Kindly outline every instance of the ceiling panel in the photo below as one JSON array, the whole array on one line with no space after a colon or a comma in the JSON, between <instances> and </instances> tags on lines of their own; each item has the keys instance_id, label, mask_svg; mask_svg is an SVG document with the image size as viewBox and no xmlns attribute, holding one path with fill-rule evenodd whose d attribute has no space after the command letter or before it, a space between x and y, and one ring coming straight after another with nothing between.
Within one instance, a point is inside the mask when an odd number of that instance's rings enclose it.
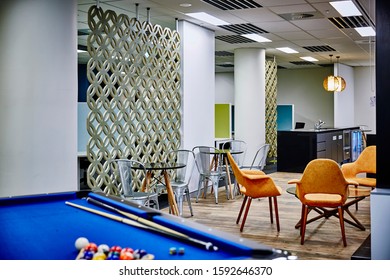
<instances>
[{"instance_id":1,"label":"ceiling panel","mask_svg":"<svg viewBox=\"0 0 390 280\"><path fill-rule=\"evenodd\" d=\"M328 45L336 50L335 54L343 58L341 62L351 66L362 65L371 65L373 62L372 58L374 50L375 38L363 38L354 30L350 28L339 29L327 18L341 17L335 9L329 4L330 0L253 0L263 7L255 8L224 11L205 2L200 0L99 0L100 6L104 9L111 9L118 13L123 13L131 17L136 17L136 3L138 3L138 16L141 21L146 20L148 15L147 8L149 8L150 22L174 29L176 25L176 19L185 20L215 31L215 36L238 35L231 31L196 20L185 14L192 12L207 12L232 24L249 23L269 33L261 34L272 41L268 43L246 43L232 44L216 39L215 44L216 51L229 51L233 53L235 48L250 47L260 47L265 48L267 57L275 58L278 64L287 68L296 68L313 67L297 63L301 56L311 53L303 48L305 46ZM88 29L87 20L87 11L91 5L95 5L98 1L90 0L78 0L78 19L77 28L85 33ZM374 28L375 1L365 0L353 0L358 4L360 9L364 9L364 17ZM218 63L234 64L234 56L216 57L216 71L234 71L231 65L217 66ZM319 66L329 63L329 52L312 54L320 61L314 65ZM288 46L298 50L299 54L284 54L275 48ZM85 46L87 35L80 35L77 44ZM85 55L79 55L80 60L87 61ZM190 7L181 7L182 3L192 4Z\"/></svg>"}]
</instances>

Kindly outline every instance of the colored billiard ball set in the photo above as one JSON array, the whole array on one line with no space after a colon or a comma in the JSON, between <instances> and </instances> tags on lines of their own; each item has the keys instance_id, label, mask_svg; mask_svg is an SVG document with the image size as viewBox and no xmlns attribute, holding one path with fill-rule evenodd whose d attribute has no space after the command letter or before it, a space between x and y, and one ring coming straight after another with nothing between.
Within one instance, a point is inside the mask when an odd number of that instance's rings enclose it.
<instances>
[{"instance_id":1,"label":"colored billiard ball set","mask_svg":"<svg viewBox=\"0 0 390 280\"><path fill-rule=\"evenodd\" d=\"M110 247L106 244L100 244L99 247L96 243L90 242L86 237L78 237L75 242L75 247L79 252L75 260L154 260L154 255L147 252L147 251L140 249L134 249L127 247L123 247L116 245ZM185 251L183 247L178 248L174 247L169 248L169 255L184 255Z\"/></svg>"},{"instance_id":2,"label":"colored billiard ball set","mask_svg":"<svg viewBox=\"0 0 390 280\"><path fill-rule=\"evenodd\" d=\"M139 249L134 249L127 247L123 247L116 245L110 247L106 244L100 244L99 246L95 243L89 242L87 238L83 237L79 237L75 242L75 247L79 250L79 254L77 255L76 260L154 260L154 255L146 252L145 250Z\"/></svg>"}]
</instances>

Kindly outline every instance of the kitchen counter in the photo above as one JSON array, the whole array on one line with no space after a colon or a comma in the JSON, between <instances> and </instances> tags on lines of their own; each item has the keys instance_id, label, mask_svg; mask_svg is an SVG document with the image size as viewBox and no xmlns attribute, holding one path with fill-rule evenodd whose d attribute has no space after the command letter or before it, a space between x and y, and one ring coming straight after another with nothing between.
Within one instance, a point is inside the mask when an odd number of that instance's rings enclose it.
<instances>
[{"instance_id":1,"label":"kitchen counter","mask_svg":"<svg viewBox=\"0 0 390 280\"><path fill-rule=\"evenodd\" d=\"M334 160L339 163L346 162L350 160L350 133L355 130L359 130L359 127L341 127L337 128L325 127L319 130L313 129L296 129L277 132L277 171L302 173L308 163L312 160L318 158L329 158Z\"/></svg>"}]
</instances>

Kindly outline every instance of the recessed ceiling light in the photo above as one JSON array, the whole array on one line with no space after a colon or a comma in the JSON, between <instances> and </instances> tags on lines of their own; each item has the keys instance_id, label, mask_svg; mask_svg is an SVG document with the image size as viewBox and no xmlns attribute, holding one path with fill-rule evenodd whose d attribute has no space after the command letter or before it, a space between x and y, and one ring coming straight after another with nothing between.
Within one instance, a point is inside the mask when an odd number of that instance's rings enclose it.
<instances>
[{"instance_id":1,"label":"recessed ceiling light","mask_svg":"<svg viewBox=\"0 0 390 280\"><path fill-rule=\"evenodd\" d=\"M181 7L187 7L185 8L190 7L193 5L189 3L182 3L178 5Z\"/></svg>"},{"instance_id":2,"label":"recessed ceiling light","mask_svg":"<svg viewBox=\"0 0 390 280\"><path fill-rule=\"evenodd\" d=\"M343 16L359 16L363 15L361 13L352 1L338 1L336 2L328 2Z\"/></svg>"},{"instance_id":3,"label":"recessed ceiling light","mask_svg":"<svg viewBox=\"0 0 390 280\"><path fill-rule=\"evenodd\" d=\"M361 35L359 36L365 37L372 36L376 36L376 34L375 30L371 27L359 27L354 29Z\"/></svg>"},{"instance_id":4,"label":"recessed ceiling light","mask_svg":"<svg viewBox=\"0 0 390 280\"><path fill-rule=\"evenodd\" d=\"M276 48L277 50L287 53L297 53L299 52L291 48L287 47L282 47L280 48Z\"/></svg>"},{"instance_id":5,"label":"recessed ceiling light","mask_svg":"<svg viewBox=\"0 0 390 280\"><path fill-rule=\"evenodd\" d=\"M199 12L197 13L187 13L186 15L197 19L208 23L214 25L218 26L219 25L229 25L229 23L219 19L211 15L204 12Z\"/></svg>"},{"instance_id":6,"label":"recessed ceiling light","mask_svg":"<svg viewBox=\"0 0 390 280\"><path fill-rule=\"evenodd\" d=\"M264 37L257 34L244 34L240 35L242 36L255 41L258 42L272 42L272 41Z\"/></svg>"},{"instance_id":7,"label":"recessed ceiling light","mask_svg":"<svg viewBox=\"0 0 390 280\"><path fill-rule=\"evenodd\" d=\"M302 59L306 61L313 62L317 61L319 60L312 57L308 56L304 57L299 57Z\"/></svg>"}]
</instances>

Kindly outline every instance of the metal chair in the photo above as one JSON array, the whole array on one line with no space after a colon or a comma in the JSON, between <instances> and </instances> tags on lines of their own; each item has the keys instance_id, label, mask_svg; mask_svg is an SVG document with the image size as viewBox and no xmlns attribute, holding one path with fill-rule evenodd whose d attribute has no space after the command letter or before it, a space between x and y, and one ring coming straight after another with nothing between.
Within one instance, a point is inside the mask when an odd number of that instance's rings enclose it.
<instances>
[{"instance_id":1,"label":"metal chair","mask_svg":"<svg viewBox=\"0 0 390 280\"><path fill-rule=\"evenodd\" d=\"M207 183L211 181L212 185L212 189L214 193L215 199L215 203L218 204L218 195L219 181L225 178L225 186L227 199L229 199L229 195L227 178L226 173L221 166L221 162L220 155L217 148L206 146L195 146L192 151L195 153L195 161L199 174L200 174L197 193L196 202L198 202L200 191L202 187L202 184L204 184L204 196L206 196L208 187Z\"/></svg>"},{"instance_id":2,"label":"metal chair","mask_svg":"<svg viewBox=\"0 0 390 280\"><path fill-rule=\"evenodd\" d=\"M170 183L174 193L178 205L179 211L179 215L182 216L183 208L183 201L186 197L190 211L192 217L193 215L193 210L191 204L189 185L192 175L195 164L195 157L194 153L190 150L181 149L172 151L167 154L167 161L172 162L184 164L185 166L184 168L176 169L172 175L171 173L171 179Z\"/></svg>"},{"instance_id":3,"label":"metal chair","mask_svg":"<svg viewBox=\"0 0 390 280\"><path fill-rule=\"evenodd\" d=\"M155 192L148 192L134 191L133 187L133 183L134 175L137 173L145 179L146 171L145 166L140 162L135 160L123 159L118 159L110 161L111 167L111 171L113 175L118 188L121 192L121 196L126 199L133 201L141 205L159 209L158 194ZM116 179L119 174L120 183L118 186L118 180Z\"/></svg>"},{"instance_id":4,"label":"metal chair","mask_svg":"<svg viewBox=\"0 0 390 280\"><path fill-rule=\"evenodd\" d=\"M257 151L255 155L251 164L250 169L252 169L263 170L266 165L268 153L270 148L270 144L263 144Z\"/></svg>"},{"instance_id":5,"label":"metal chair","mask_svg":"<svg viewBox=\"0 0 390 280\"><path fill-rule=\"evenodd\" d=\"M238 151L243 153L231 153L236 163L241 167L242 167L245 157L247 149L247 145L245 141L241 140L230 140L223 143L222 148L223 150Z\"/></svg>"}]
</instances>

